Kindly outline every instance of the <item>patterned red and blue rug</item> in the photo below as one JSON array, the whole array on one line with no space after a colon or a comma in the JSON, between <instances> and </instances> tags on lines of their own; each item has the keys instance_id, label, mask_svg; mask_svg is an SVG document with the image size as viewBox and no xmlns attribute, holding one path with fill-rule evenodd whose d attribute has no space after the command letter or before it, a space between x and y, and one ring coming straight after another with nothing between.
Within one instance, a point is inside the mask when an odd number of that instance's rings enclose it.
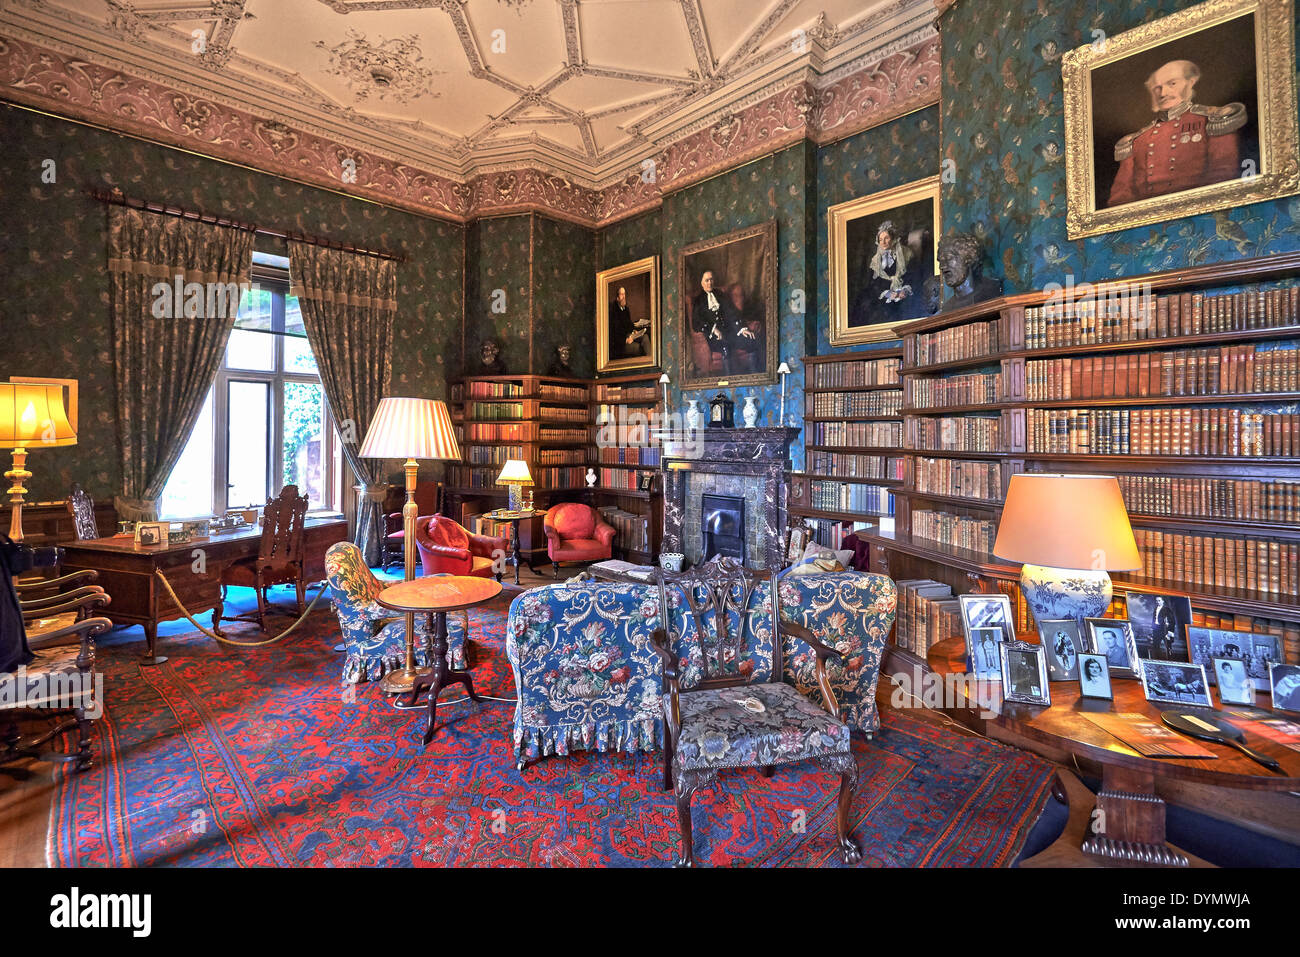
<instances>
[{"instance_id":1,"label":"patterned red and blue rug","mask_svg":"<svg viewBox=\"0 0 1300 957\"><path fill-rule=\"evenodd\" d=\"M95 725L95 767L60 778L46 854L55 866L423 866L665 866L672 862L678 840L675 803L661 788L660 756L587 754L545 760L521 773L515 769L510 746L512 704L468 701L439 708L440 731L426 751L421 745L424 711L395 711L375 685L341 686L337 624L330 610L317 611L290 638L262 649L228 649L196 633L166 640L167 664L139 668L134 645L102 648L98 663L106 672L106 713ZM1005 866L1012 862L1042 808L1051 776L1050 766L1027 754L888 710L883 729L872 742L854 742L862 773L852 815L865 866ZM749 773L725 776L693 801L697 861L714 866L841 866L834 838L838 779L811 765L779 769L772 779ZM514 686L503 650L506 598L471 613L473 674L478 692L512 699ZM461 696L456 687L443 692L446 701Z\"/></svg>"}]
</instances>

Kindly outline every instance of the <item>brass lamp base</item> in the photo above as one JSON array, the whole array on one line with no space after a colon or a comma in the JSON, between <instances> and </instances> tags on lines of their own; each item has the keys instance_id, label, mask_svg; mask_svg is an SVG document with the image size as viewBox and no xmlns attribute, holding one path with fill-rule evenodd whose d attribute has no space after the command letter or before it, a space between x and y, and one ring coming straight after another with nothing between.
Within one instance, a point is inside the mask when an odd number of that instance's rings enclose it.
<instances>
[{"instance_id":1,"label":"brass lamp base","mask_svg":"<svg viewBox=\"0 0 1300 957\"><path fill-rule=\"evenodd\" d=\"M431 668L423 667L417 667L390 672L383 677L380 684L382 692L386 694L404 694L409 693L415 689L417 681L428 678L433 673Z\"/></svg>"}]
</instances>

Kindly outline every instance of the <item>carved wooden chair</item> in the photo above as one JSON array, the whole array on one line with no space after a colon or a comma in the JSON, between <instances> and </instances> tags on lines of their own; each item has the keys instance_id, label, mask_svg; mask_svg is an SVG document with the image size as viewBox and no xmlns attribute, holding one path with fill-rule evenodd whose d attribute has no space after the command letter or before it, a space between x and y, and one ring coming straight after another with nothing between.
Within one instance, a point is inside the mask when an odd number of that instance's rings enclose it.
<instances>
[{"instance_id":1,"label":"carved wooden chair","mask_svg":"<svg viewBox=\"0 0 1300 957\"><path fill-rule=\"evenodd\" d=\"M266 591L272 584L291 583L296 584L297 612L300 616L305 606L304 547L306 513L308 508L308 499L300 494L296 485L285 485L278 496L266 503L263 512L264 520L258 556L236 561L223 570L221 580L223 600L228 586L249 587L255 589L258 606L255 619L264 631L268 602ZM254 620L252 612L221 619L247 621Z\"/></svg>"},{"instance_id":2,"label":"carved wooden chair","mask_svg":"<svg viewBox=\"0 0 1300 957\"><path fill-rule=\"evenodd\" d=\"M4 739L0 746L0 765L26 756L41 760L73 763L78 771L91 766L91 723L103 710L94 675L94 639L112 628L112 622L97 611L110 603L110 598L98 585L85 585L52 593L47 590L61 580L66 585L83 578L84 573L43 582L46 592L39 597L19 600L19 607L33 659L6 677L15 682L20 674L26 680L18 695L7 695L0 703ZM22 712L46 715L59 712L72 712L72 717L61 720L35 737L21 738L15 718ZM74 726L78 730L76 750L65 753L40 750L43 746ZM25 587L19 594L30 594L34 589Z\"/></svg>"},{"instance_id":3,"label":"carved wooden chair","mask_svg":"<svg viewBox=\"0 0 1300 957\"><path fill-rule=\"evenodd\" d=\"M848 815L859 772L851 751L850 728L843 722L825 666L826 658L841 656L815 638L805 626L781 620L779 592L774 574L746 569L733 559L718 557L685 573L657 572L665 621L681 621L681 633L672 638L662 629L654 631L653 645L663 664L663 703L665 727L664 787L675 791L681 836L678 867L694 864L690 804L695 790L712 782L721 769L758 768L769 778L777 766L814 759L827 771L840 774L837 831L842 859L851 864L860 860L860 852L850 835ZM807 644L816 655L818 684L829 709L823 709L783 681L782 643L787 634ZM685 604L680 614L671 613L670 595L677 590Z\"/></svg>"},{"instance_id":4,"label":"carved wooden chair","mask_svg":"<svg viewBox=\"0 0 1300 957\"><path fill-rule=\"evenodd\" d=\"M79 483L74 483L67 498L65 503L73 521L75 536L78 541L96 539L100 537L97 525L94 502L92 497L86 493Z\"/></svg>"}]
</instances>

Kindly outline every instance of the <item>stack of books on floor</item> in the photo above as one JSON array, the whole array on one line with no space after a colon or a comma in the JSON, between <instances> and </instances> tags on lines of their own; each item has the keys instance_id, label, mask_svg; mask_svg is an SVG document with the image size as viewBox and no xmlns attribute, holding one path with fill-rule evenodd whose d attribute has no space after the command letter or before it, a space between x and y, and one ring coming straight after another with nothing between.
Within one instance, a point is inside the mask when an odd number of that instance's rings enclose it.
<instances>
[{"instance_id":1,"label":"stack of books on floor","mask_svg":"<svg viewBox=\"0 0 1300 957\"><path fill-rule=\"evenodd\" d=\"M617 534L615 541L618 546L625 550L648 551L649 524L648 515L627 511L615 506L604 506L598 509L602 518L616 530Z\"/></svg>"}]
</instances>

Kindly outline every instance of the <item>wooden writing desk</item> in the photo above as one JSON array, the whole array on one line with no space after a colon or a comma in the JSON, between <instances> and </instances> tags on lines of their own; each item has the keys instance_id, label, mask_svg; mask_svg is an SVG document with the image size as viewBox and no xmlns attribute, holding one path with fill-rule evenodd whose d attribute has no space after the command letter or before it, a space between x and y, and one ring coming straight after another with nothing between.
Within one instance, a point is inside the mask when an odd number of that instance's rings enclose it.
<instances>
[{"instance_id":1,"label":"wooden writing desk","mask_svg":"<svg viewBox=\"0 0 1300 957\"><path fill-rule=\"evenodd\" d=\"M98 583L113 599L104 615L119 625L142 625L148 644L144 664L155 664L166 659L155 655L158 623L184 616L154 573L160 570L192 615L212 610L213 630L218 631L223 605L220 582L223 569L239 559L254 557L260 552L261 528L251 527L175 545L137 546L130 537L113 537L62 543L64 573L91 568L99 573ZM324 579L324 555L330 545L348 538L347 522L341 519L308 519L305 528L304 578L309 582Z\"/></svg>"}]
</instances>

